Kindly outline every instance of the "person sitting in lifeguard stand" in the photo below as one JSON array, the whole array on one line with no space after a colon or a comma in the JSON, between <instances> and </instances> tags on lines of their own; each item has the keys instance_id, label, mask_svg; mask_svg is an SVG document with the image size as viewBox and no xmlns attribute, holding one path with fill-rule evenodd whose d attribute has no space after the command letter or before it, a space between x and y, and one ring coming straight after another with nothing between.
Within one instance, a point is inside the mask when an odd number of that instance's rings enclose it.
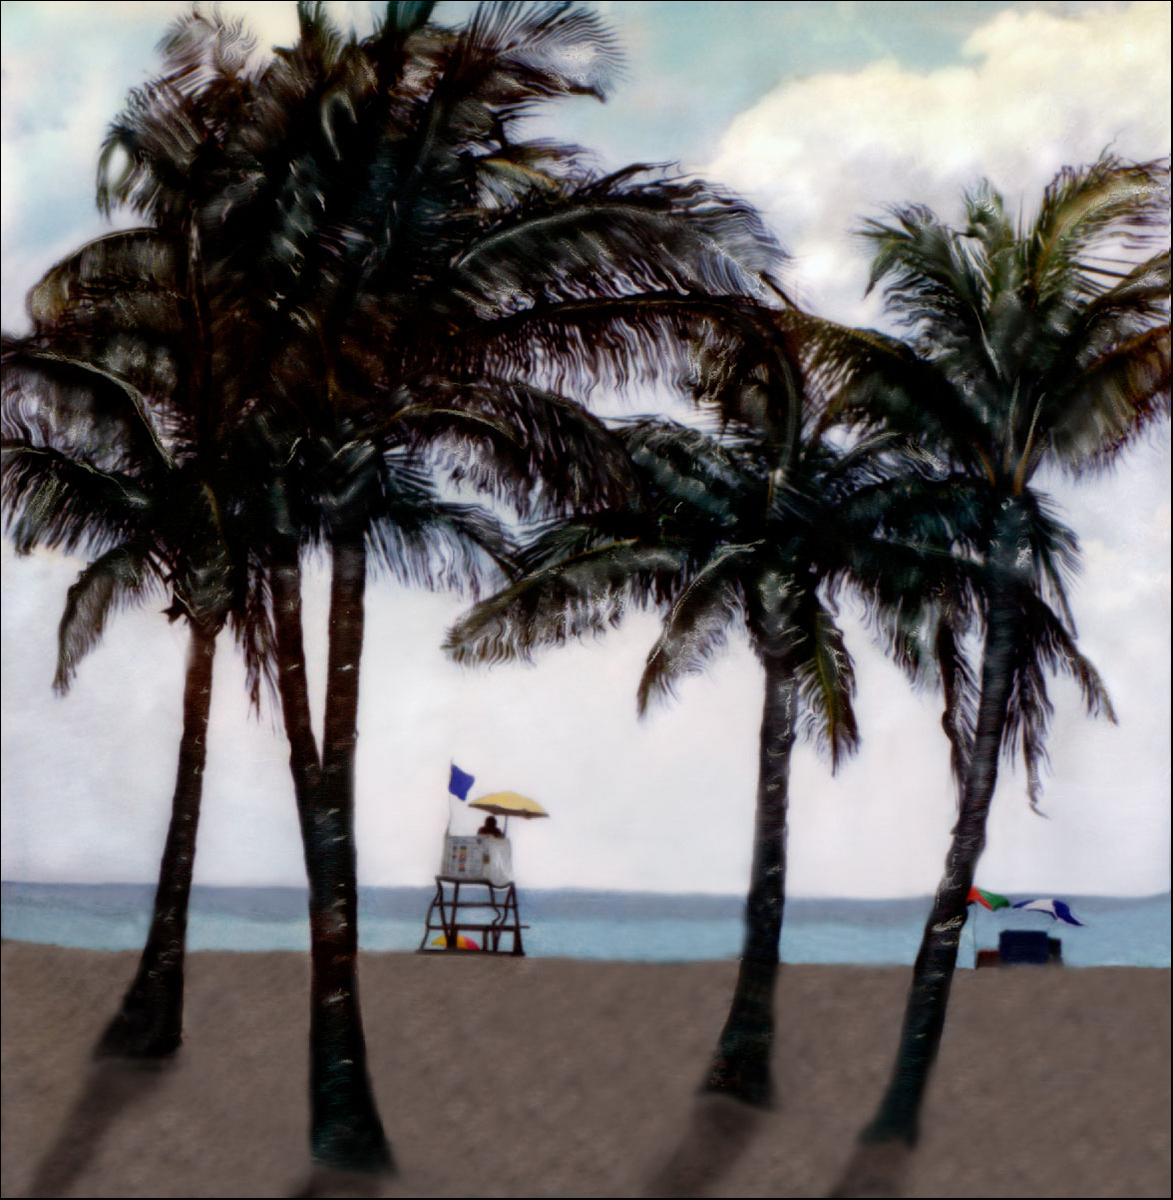
<instances>
[{"instance_id":1,"label":"person sitting in lifeguard stand","mask_svg":"<svg viewBox=\"0 0 1173 1200\"><path fill-rule=\"evenodd\" d=\"M477 836L488 836L500 838L504 837L503 833L498 827L495 816L489 815L486 819L485 823L478 829Z\"/></svg>"}]
</instances>

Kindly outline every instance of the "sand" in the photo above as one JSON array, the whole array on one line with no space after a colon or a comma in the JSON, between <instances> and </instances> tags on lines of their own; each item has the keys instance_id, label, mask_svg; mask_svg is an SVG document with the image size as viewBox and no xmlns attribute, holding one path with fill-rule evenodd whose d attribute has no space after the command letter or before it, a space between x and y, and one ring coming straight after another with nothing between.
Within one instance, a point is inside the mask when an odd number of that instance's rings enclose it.
<instances>
[{"instance_id":1,"label":"sand","mask_svg":"<svg viewBox=\"0 0 1173 1200\"><path fill-rule=\"evenodd\" d=\"M373 1080L400 1172L383 1194L431 1196L628 1196L641 1194L695 1114L695 1093L735 979L732 963L630 964L499 957L370 954L361 959L361 985ZM185 1047L164 1069L93 1068L88 1053L132 973L136 956L8 942L3 945L3 1195L162 1196L293 1196L309 1177L306 1089L307 963L294 953L197 953L190 955ZM906 1183L910 1196L1168 1196L1170 1192L1170 975L1169 970L1021 968L958 973L942 1051L928 1097L925 1130ZM777 1106L748 1129L744 1151L710 1194L734 1196L818 1196L831 1187L886 1078L908 978L908 969L786 965L778 995Z\"/></svg>"}]
</instances>

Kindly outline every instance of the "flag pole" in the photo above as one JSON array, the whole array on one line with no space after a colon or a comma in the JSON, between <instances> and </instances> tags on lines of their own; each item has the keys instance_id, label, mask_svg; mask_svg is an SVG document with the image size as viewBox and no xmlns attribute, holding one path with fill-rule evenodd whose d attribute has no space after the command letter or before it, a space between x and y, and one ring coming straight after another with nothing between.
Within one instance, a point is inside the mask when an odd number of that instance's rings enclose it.
<instances>
[{"instance_id":1,"label":"flag pole","mask_svg":"<svg viewBox=\"0 0 1173 1200\"><path fill-rule=\"evenodd\" d=\"M452 807L451 802L452 796L450 783L446 796L448 808L448 815L446 833L446 838L450 836L451 832L451 825ZM450 781L451 779L451 773L455 763L450 759Z\"/></svg>"}]
</instances>

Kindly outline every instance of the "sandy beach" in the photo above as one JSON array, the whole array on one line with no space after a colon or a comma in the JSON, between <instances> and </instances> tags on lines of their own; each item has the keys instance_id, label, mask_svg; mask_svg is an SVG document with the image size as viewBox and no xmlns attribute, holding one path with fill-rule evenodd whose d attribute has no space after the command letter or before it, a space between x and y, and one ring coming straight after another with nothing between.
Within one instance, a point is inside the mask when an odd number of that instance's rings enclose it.
<instances>
[{"instance_id":1,"label":"sandy beach","mask_svg":"<svg viewBox=\"0 0 1173 1200\"><path fill-rule=\"evenodd\" d=\"M454 956L387 955L364 955L360 980L373 1078L400 1174L386 1194L432 1196L638 1196L686 1128L697 1085L733 986L734 966L723 963L664 965ZM185 1047L168 1067L99 1074L88 1053L133 971L136 956L7 942L3 947L3 1195L142 1196L291 1196L308 1178L306 1078L307 962L291 953L197 953L190 956ZM1170 1191L1170 975L1169 970L1018 968L959 973L921 1144L908 1183L913 1196L1168 1196ZM777 1108L758 1121L743 1154L711 1194L735 1196L817 1196L828 1191L887 1074L908 977L907 968L784 966L778 999Z\"/></svg>"}]
</instances>

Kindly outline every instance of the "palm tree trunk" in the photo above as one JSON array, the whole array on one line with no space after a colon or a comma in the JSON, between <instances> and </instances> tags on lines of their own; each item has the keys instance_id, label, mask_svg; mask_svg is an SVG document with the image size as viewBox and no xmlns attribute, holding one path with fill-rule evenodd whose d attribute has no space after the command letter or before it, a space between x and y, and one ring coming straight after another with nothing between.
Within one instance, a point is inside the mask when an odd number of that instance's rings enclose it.
<instances>
[{"instance_id":1,"label":"palm tree trunk","mask_svg":"<svg viewBox=\"0 0 1173 1200\"><path fill-rule=\"evenodd\" d=\"M184 990L185 937L206 755L206 738L211 698L215 636L192 624L185 679L183 725L170 823L161 862L152 922L135 979L123 999L121 1009L105 1030L95 1050L96 1055L156 1059L173 1053L181 1045Z\"/></svg>"},{"instance_id":2,"label":"palm tree trunk","mask_svg":"<svg viewBox=\"0 0 1173 1200\"><path fill-rule=\"evenodd\" d=\"M764 709L760 737L759 775L751 881L747 898L745 939L734 996L703 1091L723 1093L753 1105L768 1106L772 1096L770 1065L773 1035L773 1000L779 961L779 942L783 917L789 764L794 740L796 689L792 674L777 663L767 659Z\"/></svg>"},{"instance_id":3,"label":"palm tree trunk","mask_svg":"<svg viewBox=\"0 0 1173 1200\"><path fill-rule=\"evenodd\" d=\"M310 720L301 637L299 588L296 568L288 565L274 574L274 602L278 610L279 676L298 804L309 889L311 940L311 1153L317 1164L340 1171L379 1172L393 1169L392 1158L374 1100L367 1065L357 986L357 894L354 834L354 756L357 733L358 680L364 617L365 549L361 541L339 541L334 546L323 763L319 769Z\"/></svg>"},{"instance_id":4,"label":"palm tree trunk","mask_svg":"<svg viewBox=\"0 0 1173 1200\"><path fill-rule=\"evenodd\" d=\"M876 1115L860 1134L860 1147L832 1196L861 1195L863 1179L871 1180L867 1194L898 1194L892 1181L876 1187L876 1163L898 1161L884 1154L884 1147L897 1142L910 1149L916 1143L924 1094L943 1031L948 999L967 913L967 900L984 843L986 821L997 778L998 759L1013 685L1013 662L1018 631L1013 582L1003 582L991 592L975 739L963 799L945 865L915 963L896 1061L889 1083Z\"/></svg>"},{"instance_id":5,"label":"palm tree trunk","mask_svg":"<svg viewBox=\"0 0 1173 1200\"><path fill-rule=\"evenodd\" d=\"M312 725L308 693L301 614L301 574L295 551L291 558L278 558L273 564L271 580L276 641L277 675L283 722L290 749L290 768L305 841L305 815L318 798L321 786L320 760Z\"/></svg>"}]
</instances>

